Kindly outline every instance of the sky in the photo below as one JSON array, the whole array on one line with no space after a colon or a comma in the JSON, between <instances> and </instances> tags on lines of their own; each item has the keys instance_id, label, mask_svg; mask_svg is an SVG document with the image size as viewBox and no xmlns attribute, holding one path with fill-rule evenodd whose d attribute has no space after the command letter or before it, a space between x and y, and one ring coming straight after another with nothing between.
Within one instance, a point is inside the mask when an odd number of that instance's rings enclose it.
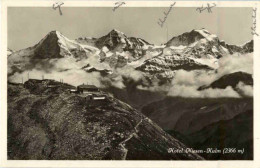
<instances>
[{"instance_id":1,"label":"sky","mask_svg":"<svg viewBox=\"0 0 260 168\"><path fill-rule=\"evenodd\" d=\"M121 7L114 11L109 7L62 7L62 11L63 15L60 15L58 9L55 10L50 7L8 7L8 47L14 51L26 48L36 44L49 32L53 30L57 30L70 39L75 39L81 37L100 37L105 35L113 29L116 29L124 33L128 36L143 38L150 43L159 45L160 44L165 43L173 37L181 34L185 32L189 32L194 29L199 29L203 28L207 29L210 33L215 34L222 40L229 44L243 44L253 38L251 34L252 18L252 8L232 8L228 7L224 8L213 8L211 13L204 11L200 14L195 8L183 7L174 7L169 14L163 28L160 27L157 23L160 17L163 21L164 16L163 12L167 12L169 8L159 7ZM167 33L167 28L168 26L168 36Z\"/></svg>"}]
</instances>

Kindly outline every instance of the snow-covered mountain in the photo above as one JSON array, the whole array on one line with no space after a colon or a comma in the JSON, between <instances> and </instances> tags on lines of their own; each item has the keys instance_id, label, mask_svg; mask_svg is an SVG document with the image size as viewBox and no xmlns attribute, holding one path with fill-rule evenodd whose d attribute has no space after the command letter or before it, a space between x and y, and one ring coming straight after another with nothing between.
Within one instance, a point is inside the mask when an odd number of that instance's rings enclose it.
<instances>
[{"instance_id":1,"label":"snow-covered mountain","mask_svg":"<svg viewBox=\"0 0 260 168\"><path fill-rule=\"evenodd\" d=\"M100 51L96 48L91 46L81 44L69 39L57 31L52 31L44 38L39 42L35 50L35 55L39 58L53 58L68 57L72 56L78 59L87 58L88 56L96 53L96 54Z\"/></svg>"},{"instance_id":2,"label":"snow-covered mountain","mask_svg":"<svg viewBox=\"0 0 260 168\"><path fill-rule=\"evenodd\" d=\"M188 57L187 57L177 54L170 55L164 54L157 56L147 60L140 66L137 69L141 71L149 74L148 77L151 80L155 78L162 80L168 80L170 81L174 76L176 70L180 70L181 69L189 71L194 70L212 70L212 68L204 64L202 64Z\"/></svg>"},{"instance_id":3,"label":"snow-covered mountain","mask_svg":"<svg viewBox=\"0 0 260 168\"><path fill-rule=\"evenodd\" d=\"M239 46L226 44L224 41L220 41L218 37L205 29L201 29L199 30L192 30L191 32L187 32L175 37L168 41L165 45L160 48L161 52L158 56L155 56L144 61L137 69L138 69L146 73L148 77L153 78L162 78L167 80L171 80L174 76L175 71L181 69L189 71L194 70L213 70L218 68L219 59L227 55L231 55L235 53L243 54L253 52L253 40L243 45Z\"/></svg>"},{"instance_id":4,"label":"snow-covered mountain","mask_svg":"<svg viewBox=\"0 0 260 168\"><path fill-rule=\"evenodd\" d=\"M15 52L11 55L10 60L17 58L15 57L19 57L21 58L25 56L27 57L31 57L39 59L52 58L61 58L68 57L72 56L76 58L87 58L88 55L93 54L99 51L97 48L90 46L81 44L69 39L57 31L51 31L37 44L32 47Z\"/></svg>"},{"instance_id":5,"label":"snow-covered mountain","mask_svg":"<svg viewBox=\"0 0 260 168\"><path fill-rule=\"evenodd\" d=\"M174 37L166 43L166 46L171 48L174 49L178 47L183 49L182 53L186 56L196 58L213 58L211 59L217 58L217 59L222 57L228 54L239 53L246 53L253 52L253 40L250 41L244 44L239 46L235 45L226 44L225 41L221 40L215 35L210 33L210 32L203 28L203 29L196 30L192 30L191 32L184 33L178 36Z\"/></svg>"},{"instance_id":6,"label":"snow-covered mountain","mask_svg":"<svg viewBox=\"0 0 260 168\"><path fill-rule=\"evenodd\" d=\"M217 36L211 33L205 29L201 29L197 30L193 30L190 32L185 33L178 36L174 37L166 43L166 47L167 46L173 49L175 48L173 47L178 47L182 46L183 50L182 51L183 54L188 57L196 58L209 59L207 58L213 59L217 59L222 57L227 54L230 54L228 49L226 45L224 45L223 41L221 42Z\"/></svg>"},{"instance_id":7,"label":"snow-covered mountain","mask_svg":"<svg viewBox=\"0 0 260 168\"><path fill-rule=\"evenodd\" d=\"M205 40L212 41L214 40L218 37L215 35L213 35L209 33L206 29L202 29L200 30L193 30L190 32L186 32L182 34L175 37L174 37L165 44L168 46L178 46L182 45L183 46L187 46L202 39L207 39Z\"/></svg>"},{"instance_id":8,"label":"snow-covered mountain","mask_svg":"<svg viewBox=\"0 0 260 168\"><path fill-rule=\"evenodd\" d=\"M86 44L94 46L100 49L101 51L100 58L101 62L107 62L112 68L116 68L125 66L127 63L135 61L140 59L145 55L147 50L151 44L150 44L146 41L140 38L130 37L126 36L124 33L119 31L115 29L111 31L106 35L99 38L88 38L86 37L77 39L77 41L83 44Z\"/></svg>"},{"instance_id":9,"label":"snow-covered mountain","mask_svg":"<svg viewBox=\"0 0 260 168\"><path fill-rule=\"evenodd\" d=\"M156 50L158 49L152 50L154 46L150 44L144 40L140 38L128 37L123 33L114 29L106 35L99 38L83 37L79 38L75 40L71 40L66 37L58 31L52 31L50 32L34 46L12 53L8 59L9 69L9 74L13 74L16 72L22 72L27 70L31 70L35 68L49 72L53 71L53 68L57 66L57 60L62 59L67 59L69 63L82 62L88 62L85 64L80 64L80 67L75 68L87 70L87 72L90 72L88 68L86 69L86 65L92 67L91 72L95 71L102 72L109 72L110 75L112 69L117 68L123 67L129 63L134 62L138 62L136 66L137 66L143 61L150 57L146 57L146 51L152 55L156 55L160 53ZM65 68L61 69L58 67L59 71L67 70L70 68ZM95 65L88 61L88 59L93 61L93 57L94 59ZM100 65L96 65L99 61ZM105 68L100 68L103 66Z\"/></svg>"},{"instance_id":10,"label":"snow-covered mountain","mask_svg":"<svg viewBox=\"0 0 260 168\"><path fill-rule=\"evenodd\" d=\"M253 45L253 40L250 41L245 43L246 44L240 45L233 45L227 44L223 41L221 42L223 46L225 46L228 50L230 54L237 53L243 54L245 53L249 53L253 52L254 44Z\"/></svg>"},{"instance_id":11,"label":"snow-covered mountain","mask_svg":"<svg viewBox=\"0 0 260 168\"><path fill-rule=\"evenodd\" d=\"M174 37L163 45L157 46L149 43L141 38L129 37L126 34L114 29L107 34L99 38L87 37L82 37L75 40L70 40L58 31L52 31L48 34L34 46L11 53L8 58L8 69L9 75L19 72L20 73L25 71L34 69L41 70L48 72L55 71L64 71L73 68L85 70L87 74L94 71L106 74L112 74L114 69L122 68L127 65L140 71L149 79L156 78L156 79L170 81L174 76L175 71L181 69L189 71L196 70L212 70L218 68L218 59L236 53L242 54L246 53L253 52L253 40L240 46L226 44L224 41L219 40L219 38L205 29L193 30ZM67 67L63 64L61 69L58 63L60 59L76 66Z\"/></svg>"},{"instance_id":12,"label":"snow-covered mountain","mask_svg":"<svg viewBox=\"0 0 260 168\"><path fill-rule=\"evenodd\" d=\"M110 50L118 50L116 51L123 50L128 50L143 49L147 49L147 46L150 45L148 42L140 38L131 37L127 37L124 33L119 31L115 29L114 29L111 31L106 35L96 40L96 46L99 48L101 48L105 46Z\"/></svg>"},{"instance_id":13,"label":"snow-covered mountain","mask_svg":"<svg viewBox=\"0 0 260 168\"><path fill-rule=\"evenodd\" d=\"M101 51L99 49L92 46L87 45L78 43L74 40L69 39L57 31L51 31L41 40L35 45L31 47L14 52L8 57L9 73L22 72L27 70L31 70L35 68L39 70L47 71L51 71L55 66L55 62L61 59L67 59L75 62L85 60L92 56L98 55Z\"/></svg>"}]
</instances>

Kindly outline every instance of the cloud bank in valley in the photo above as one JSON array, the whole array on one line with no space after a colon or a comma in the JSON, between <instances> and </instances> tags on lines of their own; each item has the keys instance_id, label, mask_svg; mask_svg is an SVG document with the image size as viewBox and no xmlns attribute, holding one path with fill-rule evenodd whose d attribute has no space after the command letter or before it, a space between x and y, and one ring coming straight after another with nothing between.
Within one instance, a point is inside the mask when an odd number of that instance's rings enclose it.
<instances>
[{"instance_id":1,"label":"cloud bank in valley","mask_svg":"<svg viewBox=\"0 0 260 168\"><path fill-rule=\"evenodd\" d=\"M238 91L239 91L244 95L249 97L253 97L253 87L249 85L245 85L243 82L239 82L237 86Z\"/></svg>"},{"instance_id":2,"label":"cloud bank in valley","mask_svg":"<svg viewBox=\"0 0 260 168\"><path fill-rule=\"evenodd\" d=\"M74 58L51 59L48 63L52 65L48 71L44 70L41 64L36 64L34 69L20 73L17 72L8 78L13 82L21 82L22 80L26 81L28 73L30 74L30 78L38 79L42 79L42 75L44 75L45 79L53 79L59 81L61 78L65 82L75 86L82 84L82 83L95 85L100 88L115 87L122 89L126 88L125 83L127 80L131 80L137 83L144 79L144 74L130 65L127 65L122 68L111 69L107 63L100 63L98 55L94 55L84 60L78 61ZM174 78L170 84L160 85L156 82L150 87L138 85L136 89L147 90L154 92L166 92L168 96L193 97L207 98L220 97L241 97L231 86L224 89L214 89L210 88L205 90L200 91L196 90L201 86L208 85L222 76L234 72L241 71L253 74L253 54L246 54L244 55L228 55L220 59L219 60L219 68L215 71L189 71L179 70L175 72ZM98 69L108 69L113 71L113 73L107 76L103 76L98 72L87 72L81 68L89 64ZM238 91L244 95L249 96L253 96L253 87L240 83L237 86Z\"/></svg>"},{"instance_id":3,"label":"cloud bank in valley","mask_svg":"<svg viewBox=\"0 0 260 168\"><path fill-rule=\"evenodd\" d=\"M170 96L191 97L207 98L222 97L240 97L238 93L231 88L230 86L224 89L214 89L210 88L205 90L199 91L197 90L200 86L205 85L210 83L216 79L216 75L214 74L208 74L205 72L201 74L195 74L197 73L193 71L187 72L189 71L180 70L176 72L174 80L172 82L172 86L169 91L168 94Z\"/></svg>"},{"instance_id":4,"label":"cloud bank in valley","mask_svg":"<svg viewBox=\"0 0 260 168\"><path fill-rule=\"evenodd\" d=\"M253 53L248 53L250 54L236 55L238 54L231 55L227 55L219 60L219 66L217 75L219 76L219 77L224 75L227 74L239 71L246 72L250 74L253 74Z\"/></svg>"},{"instance_id":5,"label":"cloud bank in valley","mask_svg":"<svg viewBox=\"0 0 260 168\"><path fill-rule=\"evenodd\" d=\"M220 59L219 62L219 66L215 73L211 73L204 71L197 72L195 71L188 71L180 70L176 71L174 79L172 81L172 86L168 92L168 96L192 97L208 98L219 97L240 97L237 91L236 91L230 86L224 89L214 89L210 88L205 90L199 91L197 90L200 86L207 85L218 79L224 75L232 73L239 71L247 72L248 73L253 74L253 54L246 54L244 55L229 55ZM243 95L248 96L253 96L253 86L246 85L240 82L236 87Z\"/></svg>"},{"instance_id":6,"label":"cloud bank in valley","mask_svg":"<svg viewBox=\"0 0 260 168\"><path fill-rule=\"evenodd\" d=\"M107 63L100 63L98 56L93 55L87 59L84 59L78 62L74 57L69 58L51 59L45 62L49 66L44 66L40 63L36 63L32 70L23 71L22 73L17 72L10 76L8 81L21 83L23 79L24 82L28 80L28 73L31 79L42 79L43 75L45 79L53 79L59 81L63 78L63 82L76 86L84 83L87 84L91 84L101 88L114 87L122 89L126 87L124 83L124 79L129 79L136 82L142 78L143 76L141 72L136 70L132 67L127 65L123 68L111 69ZM86 72L82 67L87 65L92 66L100 70L106 69L108 70L112 70L113 74L106 76L102 76L99 71L90 72ZM48 67L47 71L46 67Z\"/></svg>"}]
</instances>

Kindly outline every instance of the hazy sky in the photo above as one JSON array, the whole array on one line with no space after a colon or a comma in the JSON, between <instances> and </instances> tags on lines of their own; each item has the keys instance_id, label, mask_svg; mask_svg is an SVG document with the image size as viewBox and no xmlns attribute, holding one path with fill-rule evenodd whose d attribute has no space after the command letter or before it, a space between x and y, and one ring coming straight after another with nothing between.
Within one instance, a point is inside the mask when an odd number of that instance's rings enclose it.
<instances>
[{"instance_id":1,"label":"hazy sky","mask_svg":"<svg viewBox=\"0 0 260 168\"><path fill-rule=\"evenodd\" d=\"M53 30L57 30L70 39L75 39L79 37L100 37L106 34L114 28L123 32L128 36L140 37L151 43L158 44L165 43L167 40L166 25L162 28L157 24L159 18L163 19L164 16L163 11L167 12L169 8L152 8L148 7L138 8L133 7L119 8L113 13L112 8L96 7L87 7L62 8L63 15L60 17L58 10L54 10L50 7L8 7L8 47L13 50L17 50L32 46L37 43L49 32ZM212 33L217 35L220 39L225 41L230 44L242 44L252 39L250 27L252 26L252 8L212 8L213 13L207 13L205 10L202 14L195 10L197 8L188 8L174 7L167 19L168 31L168 38L196 29L205 28Z\"/></svg>"}]
</instances>

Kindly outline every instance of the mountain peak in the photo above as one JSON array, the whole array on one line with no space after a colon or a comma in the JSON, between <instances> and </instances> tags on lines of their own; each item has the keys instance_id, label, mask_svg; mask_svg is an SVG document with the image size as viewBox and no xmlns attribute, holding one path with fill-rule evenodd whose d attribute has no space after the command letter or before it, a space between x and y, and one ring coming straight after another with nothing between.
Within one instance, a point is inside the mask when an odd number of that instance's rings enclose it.
<instances>
[{"instance_id":1,"label":"mountain peak","mask_svg":"<svg viewBox=\"0 0 260 168\"><path fill-rule=\"evenodd\" d=\"M208 39L208 38L212 38L212 39L218 36L215 36L217 35L212 34L207 30L205 28L199 29L193 30L199 33L204 37Z\"/></svg>"},{"instance_id":2,"label":"mountain peak","mask_svg":"<svg viewBox=\"0 0 260 168\"><path fill-rule=\"evenodd\" d=\"M63 36L62 33L56 30L53 30L49 32L46 36L54 36L59 37Z\"/></svg>"},{"instance_id":3,"label":"mountain peak","mask_svg":"<svg viewBox=\"0 0 260 168\"><path fill-rule=\"evenodd\" d=\"M54 30L53 30L49 32L49 34L58 32L60 31Z\"/></svg>"},{"instance_id":4,"label":"mountain peak","mask_svg":"<svg viewBox=\"0 0 260 168\"><path fill-rule=\"evenodd\" d=\"M67 54L69 54L69 52L67 50L67 44L69 40L58 31L56 30L54 30L50 32L37 44L35 51L35 56L36 54L38 58L58 58L62 57L60 53L61 53L62 48L65 49Z\"/></svg>"},{"instance_id":5,"label":"mountain peak","mask_svg":"<svg viewBox=\"0 0 260 168\"><path fill-rule=\"evenodd\" d=\"M112 29L108 34L109 36L113 36L126 37L126 35L122 32L116 29Z\"/></svg>"},{"instance_id":6,"label":"mountain peak","mask_svg":"<svg viewBox=\"0 0 260 168\"><path fill-rule=\"evenodd\" d=\"M212 34L207 30L204 28L200 28L202 29L194 29L189 32L186 32L180 35L174 37L165 44L168 46L181 46L179 45L187 46L193 43L202 39L206 39L208 41L214 41L217 37L216 35Z\"/></svg>"},{"instance_id":7,"label":"mountain peak","mask_svg":"<svg viewBox=\"0 0 260 168\"><path fill-rule=\"evenodd\" d=\"M124 34L124 33L116 29L112 29L111 32L120 33L120 34Z\"/></svg>"},{"instance_id":8,"label":"mountain peak","mask_svg":"<svg viewBox=\"0 0 260 168\"><path fill-rule=\"evenodd\" d=\"M51 43L57 42L59 39L64 38L66 37L62 35L59 31L55 30L52 31L51 31L37 44L40 45L43 43L47 43L45 42L49 41L47 42L51 41Z\"/></svg>"}]
</instances>

